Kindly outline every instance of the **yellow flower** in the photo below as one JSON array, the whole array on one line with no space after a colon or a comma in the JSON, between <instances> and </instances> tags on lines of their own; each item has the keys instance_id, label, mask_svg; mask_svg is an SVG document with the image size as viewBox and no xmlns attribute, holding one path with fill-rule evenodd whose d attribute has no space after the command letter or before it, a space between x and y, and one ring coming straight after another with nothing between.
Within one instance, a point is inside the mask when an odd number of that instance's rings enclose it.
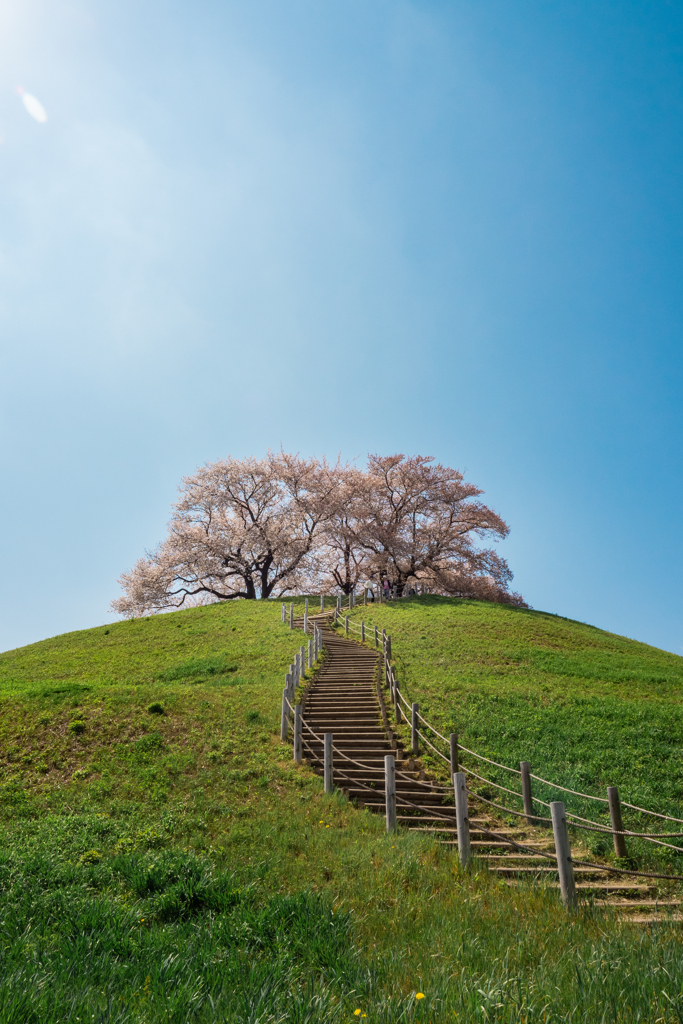
<instances>
[{"instance_id":1,"label":"yellow flower","mask_svg":"<svg viewBox=\"0 0 683 1024\"><path fill-rule=\"evenodd\" d=\"M322 819L319 823L322 824L324 823Z\"/></svg>"},{"instance_id":2,"label":"yellow flower","mask_svg":"<svg viewBox=\"0 0 683 1024\"><path fill-rule=\"evenodd\" d=\"M327 826L326 824L326 828L329 828L330 827L329 823Z\"/></svg>"},{"instance_id":3,"label":"yellow flower","mask_svg":"<svg viewBox=\"0 0 683 1024\"><path fill-rule=\"evenodd\" d=\"M143 919L145 918L141 919L141 923L144 923L145 919Z\"/></svg>"},{"instance_id":4,"label":"yellow flower","mask_svg":"<svg viewBox=\"0 0 683 1024\"><path fill-rule=\"evenodd\" d=\"M353 1011L355 1016L360 1016L361 1014L361 1009L359 1008Z\"/></svg>"},{"instance_id":5,"label":"yellow flower","mask_svg":"<svg viewBox=\"0 0 683 1024\"><path fill-rule=\"evenodd\" d=\"M424 998L425 998L425 994L421 992L417 992L419 993L416 993L416 999L420 1000Z\"/></svg>"}]
</instances>

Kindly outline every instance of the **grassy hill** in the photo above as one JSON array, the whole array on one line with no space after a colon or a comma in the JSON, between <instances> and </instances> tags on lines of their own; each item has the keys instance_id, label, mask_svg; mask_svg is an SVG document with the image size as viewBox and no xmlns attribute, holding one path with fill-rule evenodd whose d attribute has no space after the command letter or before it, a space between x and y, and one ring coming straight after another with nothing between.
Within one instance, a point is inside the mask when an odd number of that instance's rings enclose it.
<instances>
[{"instance_id":1,"label":"grassy hill","mask_svg":"<svg viewBox=\"0 0 683 1024\"><path fill-rule=\"evenodd\" d=\"M322 792L321 782L305 767L296 767L278 735L282 679L301 638L281 625L276 604L240 601L72 633L0 655L0 1020L5 1024L75 1022L256 1022L379 1021L671 1021L683 1019L683 954L675 930L640 934L584 912L568 918L552 891L514 892L477 869L462 875L452 855L427 840L384 834L382 821ZM581 625L532 612L466 602L424 599L375 608L371 613L390 630L407 690L443 726L456 725L466 744L513 762L524 755L540 773L590 786L622 781L609 757L600 753L600 737L616 735L632 797L678 807L676 737L681 659ZM660 757L668 757L667 790L649 778Z\"/></svg>"}]
</instances>

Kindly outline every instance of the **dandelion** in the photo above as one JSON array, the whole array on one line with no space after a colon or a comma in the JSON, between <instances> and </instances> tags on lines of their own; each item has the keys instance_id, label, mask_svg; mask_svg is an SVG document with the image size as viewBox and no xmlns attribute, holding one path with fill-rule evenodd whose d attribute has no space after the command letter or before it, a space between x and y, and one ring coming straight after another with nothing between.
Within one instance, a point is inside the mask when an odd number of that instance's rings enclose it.
<instances>
[{"instance_id":1,"label":"dandelion","mask_svg":"<svg viewBox=\"0 0 683 1024\"><path fill-rule=\"evenodd\" d=\"M326 828L329 828L330 827L329 823L327 826L326 824Z\"/></svg>"},{"instance_id":2,"label":"dandelion","mask_svg":"<svg viewBox=\"0 0 683 1024\"><path fill-rule=\"evenodd\" d=\"M419 993L416 993L416 999L419 1000L425 998L425 994L421 992L417 992Z\"/></svg>"},{"instance_id":3,"label":"dandelion","mask_svg":"<svg viewBox=\"0 0 683 1024\"><path fill-rule=\"evenodd\" d=\"M360 1016L362 1011L361 1010L359 1007L358 1009L354 1010L354 1015L356 1016Z\"/></svg>"}]
</instances>

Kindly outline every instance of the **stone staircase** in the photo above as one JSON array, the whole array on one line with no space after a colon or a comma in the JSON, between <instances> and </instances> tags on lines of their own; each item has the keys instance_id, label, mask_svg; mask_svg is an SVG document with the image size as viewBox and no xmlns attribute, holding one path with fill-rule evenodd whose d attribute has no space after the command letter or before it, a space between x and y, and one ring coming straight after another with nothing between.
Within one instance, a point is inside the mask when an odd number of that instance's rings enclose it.
<instances>
[{"instance_id":1,"label":"stone staircase","mask_svg":"<svg viewBox=\"0 0 683 1024\"><path fill-rule=\"evenodd\" d=\"M419 760L407 753L391 725L380 684L380 652L340 635L331 625L329 613L308 617L322 629L326 659L303 693L303 759L316 771L323 775L323 734L333 733L334 753L334 784L361 808L385 814L384 759L388 753L395 757L396 773L397 822L409 831L433 834L445 846L457 849L454 797L452 789L427 778ZM528 825L523 817L504 824L488 810L487 805L471 796L469 815L472 854L483 860L489 871L505 879L510 886L534 879L558 887L556 865L543 854L555 855L552 831ZM679 909L683 902L662 892L657 883L648 885L642 879L610 874L609 869L574 866L576 885L581 900L591 900L596 907L610 907L622 920L644 924L683 919ZM524 851L517 850L506 839L524 846ZM295 627L303 628L303 619L294 621Z\"/></svg>"}]
</instances>

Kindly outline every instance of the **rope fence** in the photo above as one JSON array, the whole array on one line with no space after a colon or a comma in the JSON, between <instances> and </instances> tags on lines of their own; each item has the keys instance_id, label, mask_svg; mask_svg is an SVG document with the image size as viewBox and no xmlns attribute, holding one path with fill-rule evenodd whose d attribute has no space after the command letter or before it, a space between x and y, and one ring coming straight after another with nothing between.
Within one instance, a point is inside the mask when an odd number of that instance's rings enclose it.
<instances>
[{"instance_id":1,"label":"rope fence","mask_svg":"<svg viewBox=\"0 0 683 1024\"><path fill-rule=\"evenodd\" d=\"M501 805L495 805L498 810L538 822L551 820L539 818L533 810L534 802L548 808L550 804L531 794L530 780L533 780L554 790L607 806L610 812L611 826L588 819L569 811L565 811L567 822L572 828L613 836L616 854L621 857L626 855L624 837L638 839L682 853L683 848L662 841L668 838L683 838L683 833L655 833L625 829L621 821L621 807L666 821L683 824L683 819L651 810L620 800L616 787L608 787L608 797L596 796L553 782L533 773L526 767L526 779L524 769L500 763L460 744L454 734L448 738L421 714L417 705L411 705L403 695L391 657L391 639L384 629L379 635L375 626L376 645L382 647L384 683L394 707L397 724L402 724L404 716L409 723L414 710L416 720L424 727L418 730L413 726L413 745L415 750L416 742L425 744L436 756L450 765L452 775L459 766L425 734L427 730L449 748L454 740L458 751L501 770L521 777L523 791L526 783L527 793L514 791L462 764L460 768L485 786L491 786L524 802L523 813ZM359 626L346 614L343 621L345 635L353 634L372 645L372 632L363 621ZM332 614L334 626L340 624L340 602ZM351 600L349 610L356 606Z\"/></svg>"}]
</instances>

